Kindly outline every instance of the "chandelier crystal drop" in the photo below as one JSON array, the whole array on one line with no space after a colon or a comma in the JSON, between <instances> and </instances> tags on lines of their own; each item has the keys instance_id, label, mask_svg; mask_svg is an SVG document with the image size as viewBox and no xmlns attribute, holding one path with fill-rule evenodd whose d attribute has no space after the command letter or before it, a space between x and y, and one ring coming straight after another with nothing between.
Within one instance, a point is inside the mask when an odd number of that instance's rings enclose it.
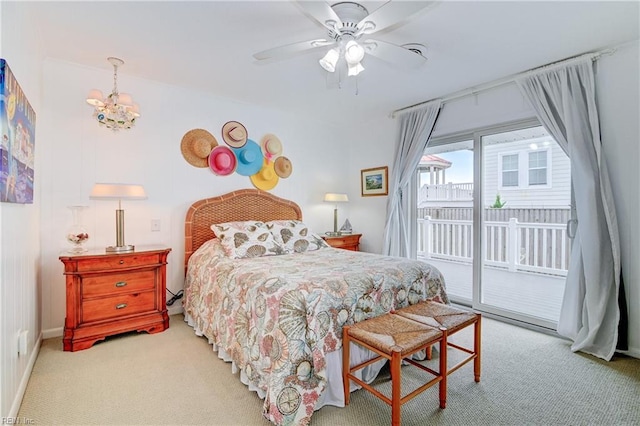
<instances>
[{"instance_id":1,"label":"chandelier crystal drop","mask_svg":"<svg viewBox=\"0 0 640 426\"><path fill-rule=\"evenodd\" d=\"M86 100L88 104L94 107L94 112L93 117L97 120L99 124L115 131L122 129L129 129L135 125L136 118L140 117L138 104L134 103L131 95L124 93L119 93L117 83L117 68L125 63L122 59L111 57L106 59L113 65L114 73L114 85L111 93L105 98L100 90L95 89L91 90Z\"/></svg>"}]
</instances>

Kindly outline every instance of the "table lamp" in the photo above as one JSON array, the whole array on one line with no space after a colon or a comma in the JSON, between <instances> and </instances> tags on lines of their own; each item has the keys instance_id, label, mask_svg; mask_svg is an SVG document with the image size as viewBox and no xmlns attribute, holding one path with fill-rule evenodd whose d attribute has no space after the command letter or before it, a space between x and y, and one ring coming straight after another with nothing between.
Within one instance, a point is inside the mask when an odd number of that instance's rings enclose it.
<instances>
[{"instance_id":1,"label":"table lamp","mask_svg":"<svg viewBox=\"0 0 640 426\"><path fill-rule=\"evenodd\" d=\"M93 188L90 195L90 199L107 200L118 200L118 208L116 211L116 245L106 247L106 252L130 252L136 248L132 245L126 245L124 238L124 211L121 207L121 200L141 200L147 198L144 189L142 185L128 184L96 183Z\"/></svg>"},{"instance_id":2,"label":"table lamp","mask_svg":"<svg viewBox=\"0 0 640 426\"><path fill-rule=\"evenodd\" d=\"M326 193L323 200L325 202L331 202L335 203L334 212L334 223L333 232L327 232L326 234L330 236L338 236L341 234L338 230L338 208L337 203L342 202L348 202L348 198L346 194L336 193Z\"/></svg>"}]
</instances>

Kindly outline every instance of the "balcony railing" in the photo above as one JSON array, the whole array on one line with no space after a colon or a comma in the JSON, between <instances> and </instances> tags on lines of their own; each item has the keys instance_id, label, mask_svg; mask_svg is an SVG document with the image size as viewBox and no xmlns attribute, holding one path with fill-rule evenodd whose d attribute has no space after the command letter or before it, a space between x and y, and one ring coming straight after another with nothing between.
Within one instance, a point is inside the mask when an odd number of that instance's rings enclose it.
<instances>
[{"instance_id":1,"label":"balcony railing","mask_svg":"<svg viewBox=\"0 0 640 426\"><path fill-rule=\"evenodd\" d=\"M512 217L508 222L498 222L486 221L483 228L485 264L511 271L533 272L561 276L566 276L570 252L571 242L566 233L566 225L555 223L523 223ZM423 219L418 219L418 256L428 259L450 260L471 264L473 259L473 222L465 220L437 220L427 216Z\"/></svg>"},{"instance_id":2,"label":"balcony railing","mask_svg":"<svg viewBox=\"0 0 640 426\"><path fill-rule=\"evenodd\" d=\"M419 202L448 201L469 201L473 200L473 183L448 183L446 184L425 184L420 187L418 197Z\"/></svg>"}]
</instances>

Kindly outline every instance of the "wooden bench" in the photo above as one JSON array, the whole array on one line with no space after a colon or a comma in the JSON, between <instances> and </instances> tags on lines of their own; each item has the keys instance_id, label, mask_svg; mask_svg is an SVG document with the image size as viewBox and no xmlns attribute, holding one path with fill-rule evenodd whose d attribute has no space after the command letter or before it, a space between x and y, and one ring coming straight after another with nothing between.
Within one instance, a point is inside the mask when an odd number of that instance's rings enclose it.
<instances>
[{"instance_id":1,"label":"wooden bench","mask_svg":"<svg viewBox=\"0 0 640 426\"><path fill-rule=\"evenodd\" d=\"M473 312L455 308L445 304L430 301L426 301L396 310L396 314L419 322L434 327L445 327L449 336L471 325L474 325L474 338L473 349L454 344L451 340L447 340L448 346L469 354L470 355L447 370L447 376L472 360L474 361L474 378L475 382L480 382L481 366L481 315ZM427 350L427 358L431 360L430 347Z\"/></svg>"},{"instance_id":2,"label":"wooden bench","mask_svg":"<svg viewBox=\"0 0 640 426\"><path fill-rule=\"evenodd\" d=\"M419 394L439 382L439 393L440 407L444 409L446 405L447 353L447 330L443 327L427 325L396 313L390 313L348 326L343 326L343 380L345 405L349 404L351 379L362 387L391 406L392 412L392 426L401 425L401 406ZM355 376L355 372L383 358L389 360L392 385L392 394L390 398ZM403 397L401 393L401 365L404 361L429 373L434 377L423 385ZM440 356L438 372L411 359L411 355L439 343ZM350 345L351 341L378 354L374 358L354 366L350 366Z\"/></svg>"}]
</instances>

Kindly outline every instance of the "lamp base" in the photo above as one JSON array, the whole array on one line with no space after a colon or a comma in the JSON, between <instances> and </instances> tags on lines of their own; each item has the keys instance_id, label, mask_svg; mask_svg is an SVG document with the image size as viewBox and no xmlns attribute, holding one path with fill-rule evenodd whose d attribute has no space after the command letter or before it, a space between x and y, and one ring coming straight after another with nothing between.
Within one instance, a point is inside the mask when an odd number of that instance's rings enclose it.
<instances>
[{"instance_id":1,"label":"lamp base","mask_svg":"<svg viewBox=\"0 0 640 426\"><path fill-rule=\"evenodd\" d=\"M110 253L131 252L135 250L135 246L133 245L125 245L123 246L109 246L105 248L106 252Z\"/></svg>"},{"instance_id":2,"label":"lamp base","mask_svg":"<svg viewBox=\"0 0 640 426\"><path fill-rule=\"evenodd\" d=\"M331 237L341 236L342 234L342 233L338 231L336 232L327 231L329 232L325 232L325 235Z\"/></svg>"}]
</instances>

